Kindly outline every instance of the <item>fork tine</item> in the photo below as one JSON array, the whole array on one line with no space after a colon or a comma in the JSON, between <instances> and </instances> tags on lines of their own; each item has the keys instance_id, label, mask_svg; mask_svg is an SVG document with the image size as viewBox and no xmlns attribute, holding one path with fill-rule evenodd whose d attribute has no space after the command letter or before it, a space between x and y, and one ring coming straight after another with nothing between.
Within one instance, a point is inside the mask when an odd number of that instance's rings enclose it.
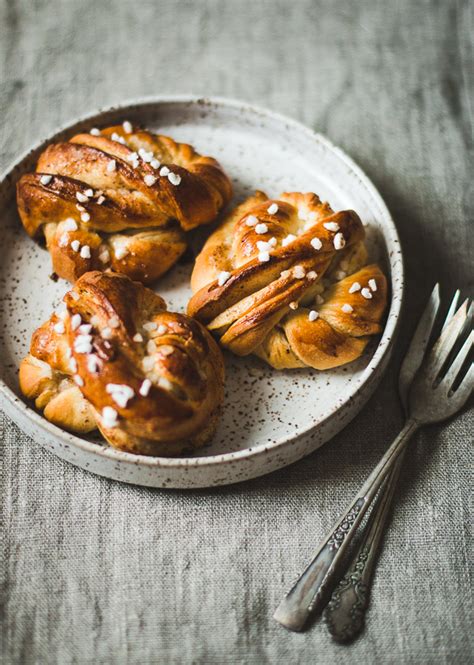
<instances>
[{"instance_id":1,"label":"fork tine","mask_svg":"<svg viewBox=\"0 0 474 665\"><path fill-rule=\"evenodd\" d=\"M463 365L474 343L474 331L471 332L465 341L462 347L456 356L445 376L444 376L440 385L447 388L445 389L447 394L451 388Z\"/></svg>"},{"instance_id":2,"label":"fork tine","mask_svg":"<svg viewBox=\"0 0 474 665\"><path fill-rule=\"evenodd\" d=\"M468 320L472 320L472 319L474 316L474 302L471 302L470 306L468 310L467 315Z\"/></svg>"},{"instance_id":3,"label":"fork tine","mask_svg":"<svg viewBox=\"0 0 474 665\"><path fill-rule=\"evenodd\" d=\"M472 363L466 375L457 389L456 394L465 393L465 400L469 397L473 390L474 386L474 363Z\"/></svg>"},{"instance_id":4,"label":"fork tine","mask_svg":"<svg viewBox=\"0 0 474 665\"><path fill-rule=\"evenodd\" d=\"M443 332L450 321L453 317L456 311L460 295L460 290L458 289L455 293L455 294L452 301L446 316L441 332Z\"/></svg>"},{"instance_id":5,"label":"fork tine","mask_svg":"<svg viewBox=\"0 0 474 665\"><path fill-rule=\"evenodd\" d=\"M433 290L417 327L411 343L402 364L399 377L399 393L405 412L407 412L407 406L408 390L417 371L422 363L440 305L440 288L438 282L433 289Z\"/></svg>"},{"instance_id":6,"label":"fork tine","mask_svg":"<svg viewBox=\"0 0 474 665\"><path fill-rule=\"evenodd\" d=\"M455 413L463 407L472 393L474 388L474 363L473 363L461 383L447 401L451 408L451 414Z\"/></svg>"},{"instance_id":7,"label":"fork tine","mask_svg":"<svg viewBox=\"0 0 474 665\"><path fill-rule=\"evenodd\" d=\"M427 359L427 363L425 373L427 379L434 382L452 350L464 326L467 319L467 310L468 300L466 299L456 313L444 331L436 341Z\"/></svg>"}]
</instances>

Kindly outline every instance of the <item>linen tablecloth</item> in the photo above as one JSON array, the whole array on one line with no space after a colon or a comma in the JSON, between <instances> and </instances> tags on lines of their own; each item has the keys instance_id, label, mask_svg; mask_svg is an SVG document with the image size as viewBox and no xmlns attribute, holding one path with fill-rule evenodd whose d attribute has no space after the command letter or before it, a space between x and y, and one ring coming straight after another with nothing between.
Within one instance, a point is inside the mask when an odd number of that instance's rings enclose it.
<instances>
[{"instance_id":1,"label":"linen tablecloth","mask_svg":"<svg viewBox=\"0 0 474 665\"><path fill-rule=\"evenodd\" d=\"M450 423L420 432L408 452L394 512L379 558L365 634L349 648L333 644L321 621L305 634L288 633L271 619L275 608L327 530L371 470L403 422L395 390L399 361L421 308L435 280L441 280L445 294L457 287L472 295L473 220L472 155L472 7L467 0L374 2L215 0L174 1L2 0L0 13L1 97L0 157L2 169L34 141L77 115L129 98L148 94L188 92L242 98L296 117L346 150L372 178L389 205L402 236L407 272L406 308L396 354L379 390L359 416L335 439L294 466L242 485L203 491L167 491L128 486L97 477L59 460L28 438L4 416L0 419L3 459L2 492L5 556L3 566L3 663L216 663L468 663L472 652L472 610L469 582L468 466L473 419L469 409Z\"/></svg>"}]
</instances>

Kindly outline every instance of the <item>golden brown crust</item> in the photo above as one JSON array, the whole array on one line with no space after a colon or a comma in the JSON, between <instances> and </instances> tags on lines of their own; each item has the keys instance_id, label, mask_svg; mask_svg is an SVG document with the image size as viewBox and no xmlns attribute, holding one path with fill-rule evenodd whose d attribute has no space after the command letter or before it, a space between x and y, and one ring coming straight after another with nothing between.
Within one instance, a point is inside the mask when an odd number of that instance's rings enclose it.
<instances>
[{"instance_id":1,"label":"golden brown crust","mask_svg":"<svg viewBox=\"0 0 474 665\"><path fill-rule=\"evenodd\" d=\"M257 192L226 217L220 228L211 235L197 259L191 282L195 294L188 304L188 313L204 323L219 339L221 344L239 355L256 354L278 369L306 366L325 369L350 362L360 356L371 336L380 332L387 299L386 279L377 265L363 267L368 259L363 243L365 229L355 211L334 212L314 194L283 193L278 200L269 200L263 192ZM357 280L360 284L359 291L348 292Z\"/></svg>"},{"instance_id":2,"label":"golden brown crust","mask_svg":"<svg viewBox=\"0 0 474 665\"><path fill-rule=\"evenodd\" d=\"M79 133L67 142L50 145L39 157L36 172L22 176L17 185L17 205L22 222L29 235L34 236L44 233L55 271L60 276L72 282L87 271L111 269L149 284L171 267L186 249L185 231L213 221L232 196L232 184L215 159L198 154L190 145L178 143L171 138L140 130L127 133L121 125L102 129L100 136ZM71 222L64 224L66 219L72 219L77 227L71 230ZM159 175L164 166L166 175Z\"/></svg>"},{"instance_id":3,"label":"golden brown crust","mask_svg":"<svg viewBox=\"0 0 474 665\"><path fill-rule=\"evenodd\" d=\"M111 273L91 272L82 276L64 298L67 310L59 316L55 314L33 334L30 353L22 362L20 369L20 385L22 392L35 402L49 420L71 431L86 432L98 427L111 445L130 452L152 455L178 455L184 450L202 446L213 434L223 399L224 367L221 352L209 333L197 322L184 315L167 312L165 302L150 290L124 276ZM114 410L118 423L110 423L110 408Z\"/></svg>"},{"instance_id":4,"label":"golden brown crust","mask_svg":"<svg viewBox=\"0 0 474 665\"><path fill-rule=\"evenodd\" d=\"M307 365L319 370L330 369L354 361L362 354L372 335L379 334L382 330L380 323L384 314L387 298L387 285L385 277L377 265L372 264L363 268L329 287L324 293L324 302L318 308L318 318L311 322L309 317L312 306L301 306L283 319L279 330L272 330L255 353L277 368L289 368ZM369 280L375 280L377 291L370 290L373 296L370 300L361 296L361 289L369 287ZM356 281L362 288L350 294L349 290ZM348 305L352 311L344 311L343 307Z\"/></svg>"}]
</instances>

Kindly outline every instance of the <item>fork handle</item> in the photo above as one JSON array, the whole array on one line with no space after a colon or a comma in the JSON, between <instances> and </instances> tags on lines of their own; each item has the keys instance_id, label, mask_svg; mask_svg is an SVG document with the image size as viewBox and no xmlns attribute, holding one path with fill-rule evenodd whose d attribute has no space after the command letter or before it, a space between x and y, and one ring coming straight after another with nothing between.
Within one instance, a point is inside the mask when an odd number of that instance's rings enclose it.
<instances>
[{"instance_id":1,"label":"fork handle","mask_svg":"<svg viewBox=\"0 0 474 665\"><path fill-rule=\"evenodd\" d=\"M351 561L344 576L338 583L324 612L324 617L328 629L335 641L340 642L346 642L354 639L361 631L364 625L365 613L368 606L370 586L376 557L380 541L382 537L403 461L404 453L402 453L381 487L379 493L374 501L375 505L372 510L362 541Z\"/></svg>"},{"instance_id":2,"label":"fork handle","mask_svg":"<svg viewBox=\"0 0 474 665\"><path fill-rule=\"evenodd\" d=\"M332 529L303 573L277 608L273 618L291 631L302 631L311 613L320 613L328 601L327 595L330 587L334 586L337 580L338 565L341 561L353 536L382 483L396 463L399 456L406 446L409 439L419 426L416 421L409 419L399 434L383 456L359 491L356 498Z\"/></svg>"}]
</instances>

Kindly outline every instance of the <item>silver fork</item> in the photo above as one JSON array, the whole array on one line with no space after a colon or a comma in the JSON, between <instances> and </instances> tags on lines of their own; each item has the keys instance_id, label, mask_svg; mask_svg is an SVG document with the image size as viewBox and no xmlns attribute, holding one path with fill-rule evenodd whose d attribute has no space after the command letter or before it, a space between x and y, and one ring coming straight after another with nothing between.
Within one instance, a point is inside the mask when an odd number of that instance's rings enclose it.
<instances>
[{"instance_id":1,"label":"silver fork","mask_svg":"<svg viewBox=\"0 0 474 665\"><path fill-rule=\"evenodd\" d=\"M471 311L466 300L455 314L459 293L453 300L440 336L425 359L425 354L440 305L439 285L436 285L421 319L401 368L399 384L401 397L407 417L403 428L370 475L347 510L333 528L306 569L276 610L274 618L285 627L294 631L302 631L310 615L321 612L328 600L329 591L335 585L341 562L363 518L383 484L378 503L366 527L366 533L361 548L369 546L370 552L363 555L369 558L368 564L369 580L377 546L380 538L401 465L403 453L410 438L421 426L442 421L452 416L461 409L469 397L474 386L474 363L453 391L453 386L468 356L474 342L474 331L470 332L454 359L450 359L454 347L463 339ZM342 612L336 629L332 620L333 631L339 635L341 640L350 639L352 629ZM359 598L355 612L363 615L364 598ZM367 565L366 557L360 564Z\"/></svg>"},{"instance_id":2,"label":"silver fork","mask_svg":"<svg viewBox=\"0 0 474 665\"><path fill-rule=\"evenodd\" d=\"M329 631L337 642L346 642L352 640L360 633L364 625L365 613L368 606L370 585L378 549L383 533L404 457L406 451L402 451L398 461L383 483L374 503L371 514L365 528L362 540L355 552L344 576L337 585L324 612L324 617ZM419 365L415 360L424 356L440 305L439 287L436 285L415 333L410 351L406 356L401 368L399 382L399 392L405 415L408 419L408 398L409 388ZM461 292L457 290L448 311L442 330L443 331L454 316Z\"/></svg>"}]
</instances>

